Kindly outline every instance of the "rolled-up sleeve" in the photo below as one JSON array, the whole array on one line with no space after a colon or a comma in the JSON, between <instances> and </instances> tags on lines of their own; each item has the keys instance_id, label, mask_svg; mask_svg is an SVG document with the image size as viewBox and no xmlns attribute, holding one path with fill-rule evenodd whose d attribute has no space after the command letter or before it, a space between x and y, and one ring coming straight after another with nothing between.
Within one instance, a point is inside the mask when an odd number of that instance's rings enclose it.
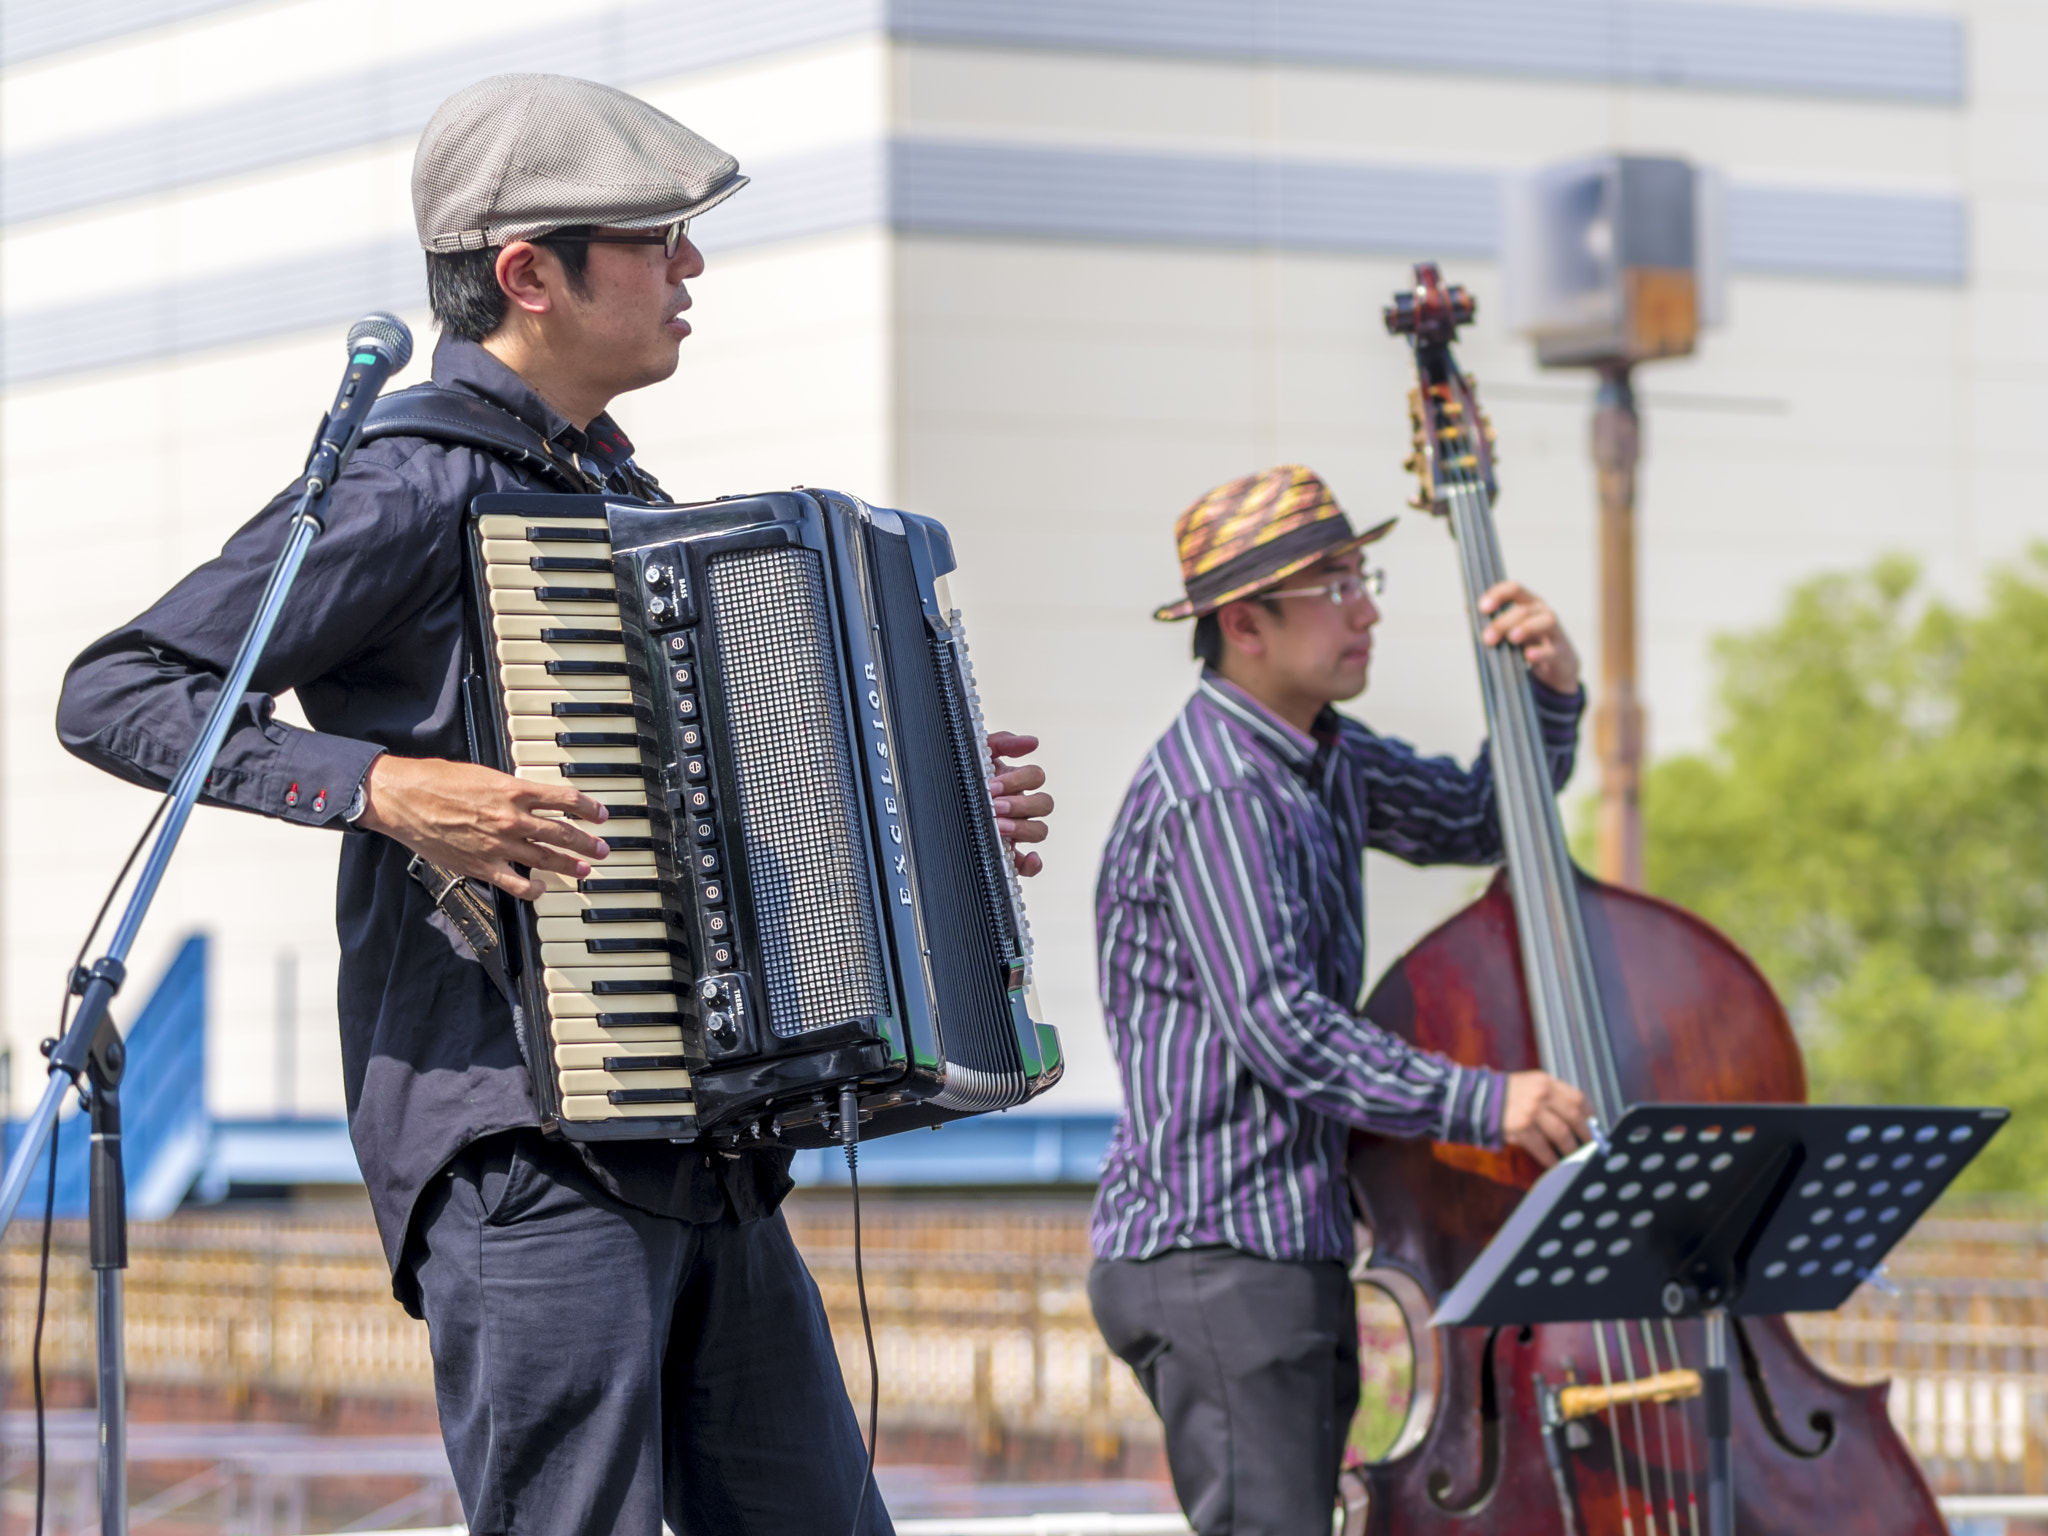
<instances>
[{"instance_id":1,"label":"rolled-up sleeve","mask_svg":"<svg viewBox=\"0 0 2048 1536\"><path fill-rule=\"evenodd\" d=\"M445 551L438 523L399 455L380 443L378 453L360 453L329 498L327 529L314 541L229 729L203 794L204 801L310 825L337 826L381 747L371 741L286 724L275 716L276 695L339 672L384 641L460 566L450 534ZM158 789L169 783L199 738L286 541L296 484L231 537L218 555L183 579L145 613L86 648L68 670L56 717L62 744L78 757L126 780Z\"/></svg>"},{"instance_id":2,"label":"rolled-up sleeve","mask_svg":"<svg viewBox=\"0 0 2048 1536\"><path fill-rule=\"evenodd\" d=\"M1162 830L1163 879L1209 1014L1222 1025L1240 1059L1259 1082L1333 1119L1385 1134L1498 1146L1504 1079L1492 1070L1461 1066L1414 1047L1317 991L1303 936L1308 928L1304 899L1288 874L1286 810L1253 787L1235 785L1175 806Z\"/></svg>"}]
</instances>

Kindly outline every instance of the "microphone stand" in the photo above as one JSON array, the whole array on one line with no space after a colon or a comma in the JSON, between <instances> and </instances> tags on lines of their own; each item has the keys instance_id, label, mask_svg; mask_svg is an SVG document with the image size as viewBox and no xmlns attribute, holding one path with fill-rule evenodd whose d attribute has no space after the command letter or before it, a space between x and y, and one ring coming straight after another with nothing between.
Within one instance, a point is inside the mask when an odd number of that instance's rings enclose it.
<instances>
[{"instance_id":1,"label":"microphone stand","mask_svg":"<svg viewBox=\"0 0 2048 1536\"><path fill-rule=\"evenodd\" d=\"M127 1266L127 1236L118 1093L126 1051L108 1009L125 980L128 956L314 539L324 530L325 498L357 444L363 418L386 377L410 360L411 336L397 319L379 314L359 322L349 335L352 365L341 399L322 425L279 557L205 725L168 790L166 812L105 954L71 978L81 1004L62 1038L49 1044L50 1080L0 1181L0 1233L11 1224L39 1159L47 1147L67 1089L76 1087L91 1111L90 1256L95 1277L99 1441L100 1536L127 1536L125 1357L123 1346L123 1272ZM385 350L373 359L366 350L374 342Z\"/></svg>"}]
</instances>

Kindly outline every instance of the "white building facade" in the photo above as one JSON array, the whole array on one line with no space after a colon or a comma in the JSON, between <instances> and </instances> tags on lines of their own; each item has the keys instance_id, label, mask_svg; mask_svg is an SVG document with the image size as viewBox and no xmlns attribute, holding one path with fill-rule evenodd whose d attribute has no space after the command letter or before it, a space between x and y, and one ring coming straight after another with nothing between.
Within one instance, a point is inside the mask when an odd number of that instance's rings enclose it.
<instances>
[{"instance_id":1,"label":"white building facade","mask_svg":"<svg viewBox=\"0 0 2048 1536\"><path fill-rule=\"evenodd\" d=\"M424 0L7 0L0 8L0 704L0 998L16 1062L52 1027L66 963L151 800L68 759L50 728L64 664L209 554L297 470L356 315L393 305L431 346L406 184L416 132L446 93L503 69L580 73L634 90L738 155L755 184L697 226L708 260L678 376L617 408L644 461L680 498L812 483L938 516L949 525L991 723L1038 733L1060 807L1031 903L1047 1014L1064 1028L1074 1069L1045 1109L1105 1108L1117 1098L1094 1003L1093 863L1131 772L1191 686L1186 631L1147 618L1178 586L1170 524L1210 484L1287 459L1315 465L1358 521L1404 502L1406 356L1377 318L1414 259L1437 257L1482 300L1465 354L1501 434L1503 539L1517 572L1556 602L1590 654L1597 630L1588 380L1543 373L1498 322L1499 185L1518 168L1609 149L1685 155L1728 176L1731 276L1728 319L1693 359L1643 370L1642 618L1653 753L1702 746L1711 728L1710 637L1768 619L1792 582L1904 549L1958 597L2048 527L2017 450L2048 385L2048 9L2031 2L1731 4L1710 0L984 0ZM138 993L187 930L216 935L209 1097L217 1114L335 1113L341 1094L333 1015L333 837L218 810L197 816L135 962ZM1391 576L1371 692L1354 709L1381 730L1466 756L1483 734L1447 534L1414 513L1379 550ZM1375 858L1368 863L1374 969L1474 890L1473 871L1418 874Z\"/></svg>"}]
</instances>

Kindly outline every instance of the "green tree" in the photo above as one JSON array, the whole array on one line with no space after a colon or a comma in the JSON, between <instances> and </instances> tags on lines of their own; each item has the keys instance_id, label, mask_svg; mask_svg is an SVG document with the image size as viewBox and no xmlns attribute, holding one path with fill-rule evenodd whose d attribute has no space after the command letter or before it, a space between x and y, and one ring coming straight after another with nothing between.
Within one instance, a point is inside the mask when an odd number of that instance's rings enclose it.
<instances>
[{"instance_id":1,"label":"green tree","mask_svg":"<svg viewBox=\"0 0 2048 1536\"><path fill-rule=\"evenodd\" d=\"M1776 624L1716 644L1719 719L1711 751L1658 762L1644 780L1647 884L1723 928L1757 960L1783 995L1803 1040L1814 1097L1831 1101L2004 1103L2017 1113L1968 1179L1975 1189L2048 1190L2048 545L1992 578L1981 609L1966 612L1930 597L1913 561L1887 558L1864 573L1823 577L1797 588Z\"/></svg>"}]
</instances>

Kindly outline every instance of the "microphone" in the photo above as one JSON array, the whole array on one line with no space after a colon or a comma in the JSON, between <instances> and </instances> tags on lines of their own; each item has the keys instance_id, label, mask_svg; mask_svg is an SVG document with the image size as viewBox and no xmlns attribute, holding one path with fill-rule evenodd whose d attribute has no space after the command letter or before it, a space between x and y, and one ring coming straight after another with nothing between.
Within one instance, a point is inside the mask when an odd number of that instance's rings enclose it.
<instances>
[{"instance_id":1,"label":"microphone","mask_svg":"<svg viewBox=\"0 0 2048 1536\"><path fill-rule=\"evenodd\" d=\"M375 311L358 321L348 333L349 365L333 405L319 431L305 471L308 510L335 483L356 447L369 408L392 374L407 366L414 346L409 328L397 316Z\"/></svg>"}]
</instances>

